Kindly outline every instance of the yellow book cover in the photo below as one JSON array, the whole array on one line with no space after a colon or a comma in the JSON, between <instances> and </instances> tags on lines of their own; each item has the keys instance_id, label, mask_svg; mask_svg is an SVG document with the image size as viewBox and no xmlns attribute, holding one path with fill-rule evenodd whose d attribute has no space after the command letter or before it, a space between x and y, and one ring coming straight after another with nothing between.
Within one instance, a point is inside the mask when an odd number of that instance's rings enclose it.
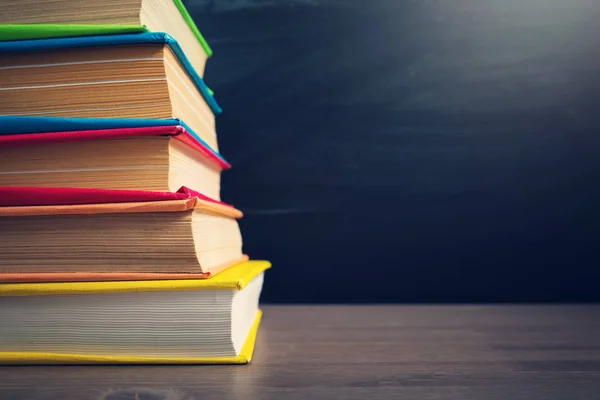
<instances>
[{"instance_id":1,"label":"yellow book cover","mask_svg":"<svg viewBox=\"0 0 600 400\"><path fill-rule=\"evenodd\" d=\"M210 279L158 281L91 282L0 284L0 360L0 364L244 364L250 362L253 354L256 337L262 314L258 307L263 274L272 265L267 261L254 260L238 264ZM217 350L207 346L221 320L228 329L238 328L230 333L231 340L222 342ZM101 332L110 332L102 345L96 341ZM151 324L151 329L145 329L144 324ZM37 336L31 329L39 329Z\"/></svg>"}]
</instances>

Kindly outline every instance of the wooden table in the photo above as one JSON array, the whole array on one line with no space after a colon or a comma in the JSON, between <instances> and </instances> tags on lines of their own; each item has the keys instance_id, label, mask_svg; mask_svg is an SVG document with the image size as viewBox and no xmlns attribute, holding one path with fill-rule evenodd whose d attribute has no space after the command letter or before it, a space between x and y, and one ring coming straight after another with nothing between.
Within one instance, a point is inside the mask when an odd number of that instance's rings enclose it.
<instances>
[{"instance_id":1,"label":"wooden table","mask_svg":"<svg viewBox=\"0 0 600 400\"><path fill-rule=\"evenodd\" d=\"M264 317L253 362L246 366L124 366L0 367L0 399L128 400L281 399L313 400L324 398L363 399L566 399L600 399L600 306L264 306Z\"/></svg>"}]
</instances>

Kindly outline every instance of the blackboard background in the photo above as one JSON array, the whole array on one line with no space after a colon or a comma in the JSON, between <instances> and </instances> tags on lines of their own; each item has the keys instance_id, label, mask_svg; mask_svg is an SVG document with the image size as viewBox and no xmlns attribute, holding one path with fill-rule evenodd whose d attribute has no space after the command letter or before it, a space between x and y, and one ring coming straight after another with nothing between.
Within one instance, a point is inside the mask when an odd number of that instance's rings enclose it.
<instances>
[{"instance_id":1,"label":"blackboard background","mask_svg":"<svg viewBox=\"0 0 600 400\"><path fill-rule=\"evenodd\" d=\"M273 261L262 297L265 302L409 302L600 301L600 189L600 3L596 0L278 0L187 0L186 5L216 54L209 61L205 77L225 111L217 120L221 152L235 165L223 178L223 198L246 212L241 224L247 254Z\"/></svg>"}]
</instances>

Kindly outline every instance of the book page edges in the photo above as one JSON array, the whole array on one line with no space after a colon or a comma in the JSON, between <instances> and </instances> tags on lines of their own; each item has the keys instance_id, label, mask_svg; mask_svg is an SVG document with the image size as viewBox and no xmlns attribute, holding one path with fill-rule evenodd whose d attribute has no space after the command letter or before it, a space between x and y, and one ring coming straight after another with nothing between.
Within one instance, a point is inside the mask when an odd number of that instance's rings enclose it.
<instances>
[{"instance_id":1,"label":"book page edges","mask_svg":"<svg viewBox=\"0 0 600 400\"><path fill-rule=\"evenodd\" d=\"M75 36L52 38L48 38L37 40L22 40L0 41L0 53L63 49L84 47L146 44L151 43L158 43L167 44L178 60L180 65L190 78L214 114L219 114L223 111L214 97L209 93L208 88L202 78L194 68L179 44L175 39L166 33L162 32L142 32L140 33L132 33L109 35Z\"/></svg>"},{"instance_id":2,"label":"book page edges","mask_svg":"<svg viewBox=\"0 0 600 400\"><path fill-rule=\"evenodd\" d=\"M232 357L214 357L180 358L161 357L155 358L147 357L125 356L105 356L74 354L46 353L32 352L0 352L0 364L5 365L13 365L17 364L26 365L44 365L67 364L77 365L88 364L245 364L251 361L255 349L256 339L262 316L262 312L259 310L245 343L239 355Z\"/></svg>"},{"instance_id":3,"label":"book page edges","mask_svg":"<svg viewBox=\"0 0 600 400\"><path fill-rule=\"evenodd\" d=\"M0 273L0 283L50 283L83 282L114 281L135 281L158 280L177 280L208 279L213 277L220 272L239 263L249 261L248 255L244 255L240 258L213 268L212 267L210 272L202 273L154 273L132 272L77 272L29 273Z\"/></svg>"}]
</instances>

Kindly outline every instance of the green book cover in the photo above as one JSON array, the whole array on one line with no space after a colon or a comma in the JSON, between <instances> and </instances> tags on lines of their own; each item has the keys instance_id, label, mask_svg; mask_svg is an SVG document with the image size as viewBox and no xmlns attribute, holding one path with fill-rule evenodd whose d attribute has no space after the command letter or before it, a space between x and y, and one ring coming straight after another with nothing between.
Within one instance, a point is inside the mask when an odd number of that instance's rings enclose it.
<instances>
[{"instance_id":1,"label":"green book cover","mask_svg":"<svg viewBox=\"0 0 600 400\"><path fill-rule=\"evenodd\" d=\"M213 53L212 50L204 38L195 24L181 0L173 0L178 9L191 30L207 54L210 59Z\"/></svg>"},{"instance_id":2,"label":"green book cover","mask_svg":"<svg viewBox=\"0 0 600 400\"><path fill-rule=\"evenodd\" d=\"M139 25L73 24L0 24L0 41L28 40L33 39L53 38L79 36L87 36L109 34L120 34L146 32L146 27ZM213 54L212 50L198 29L181 0L172 0L201 46L209 58Z\"/></svg>"},{"instance_id":3,"label":"green book cover","mask_svg":"<svg viewBox=\"0 0 600 400\"><path fill-rule=\"evenodd\" d=\"M146 31L145 26L131 25L102 25L80 24L69 25L63 24L2 24L0 27L0 41L7 41L36 39L79 36L88 36L110 34L137 33Z\"/></svg>"}]
</instances>

